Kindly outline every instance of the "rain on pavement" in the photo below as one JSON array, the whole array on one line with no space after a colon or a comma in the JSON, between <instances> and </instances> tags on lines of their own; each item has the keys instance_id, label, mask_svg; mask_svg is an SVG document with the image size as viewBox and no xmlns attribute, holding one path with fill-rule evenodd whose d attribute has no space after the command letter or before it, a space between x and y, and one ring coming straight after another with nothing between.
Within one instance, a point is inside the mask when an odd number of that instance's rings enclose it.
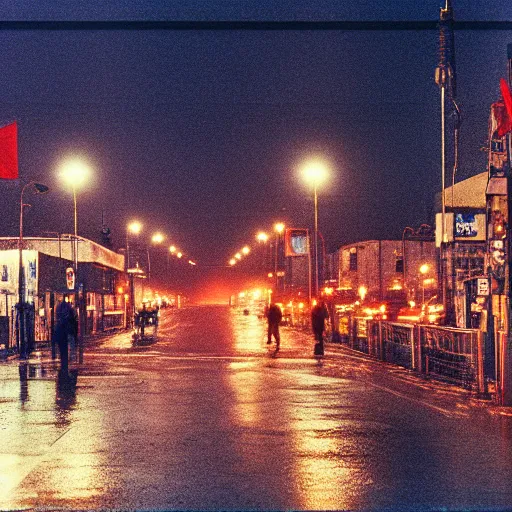
<instances>
[{"instance_id":1,"label":"rain on pavement","mask_svg":"<svg viewBox=\"0 0 512 512\"><path fill-rule=\"evenodd\" d=\"M163 311L156 342L136 344L128 331L86 342L83 364L72 363L68 381L58 377L58 361L52 361L49 351L36 352L27 363L14 359L0 364L0 510L39 509L152 509L237 510L332 509L367 510L498 509L512 505L512 414L451 386L428 381L340 346L328 345L323 360L312 357L312 335L283 326L281 348L277 355L266 343L264 321L256 316L218 305Z\"/></svg>"}]
</instances>

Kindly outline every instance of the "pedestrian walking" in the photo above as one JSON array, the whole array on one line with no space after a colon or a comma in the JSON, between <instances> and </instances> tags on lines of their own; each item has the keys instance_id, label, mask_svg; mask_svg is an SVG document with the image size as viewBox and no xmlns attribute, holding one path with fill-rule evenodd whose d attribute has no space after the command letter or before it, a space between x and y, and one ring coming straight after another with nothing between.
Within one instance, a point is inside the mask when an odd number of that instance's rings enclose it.
<instances>
[{"instance_id":1,"label":"pedestrian walking","mask_svg":"<svg viewBox=\"0 0 512 512\"><path fill-rule=\"evenodd\" d=\"M57 321L54 333L54 343L58 344L61 362L61 370L67 371L68 367L69 355L68 345L70 336L76 338L78 331L78 321L77 314L75 309L69 300L69 297L65 297L64 300L59 303L56 310L56 317Z\"/></svg>"},{"instance_id":2,"label":"pedestrian walking","mask_svg":"<svg viewBox=\"0 0 512 512\"><path fill-rule=\"evenodd\" d=\"M272 336L274 336L276 343L276 351L278 351L280 347L280 340L279 325L282 319L282 312L280 308L277 304L273 303L267 308L265 314L268 323L267 338L267 344L271 344L272 340Z\"/></svg>"},{"instance_id":3,"label":"pedestrian walking","mask_svg":"<svg viewBox=\"0 0 512 512\"><path fill-rule=\"evenodd\" d=\"M316 341L314 349L314 355L324 355L324 344L323 335L325 328L325 321L329 316L327 308L323 301L319 301L313 308L311 312L311 316L312 328Z\"/></svg>"}]
</instances>

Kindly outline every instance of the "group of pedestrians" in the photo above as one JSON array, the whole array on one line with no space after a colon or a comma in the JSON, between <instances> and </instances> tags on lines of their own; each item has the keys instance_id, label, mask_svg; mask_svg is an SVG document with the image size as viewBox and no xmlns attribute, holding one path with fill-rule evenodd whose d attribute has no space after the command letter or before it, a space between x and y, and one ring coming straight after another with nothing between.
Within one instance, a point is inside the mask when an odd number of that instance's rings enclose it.
<instances>
[{"instance_id":1,"label":"group of pedestrians","mask_svg":"<svg viewBox=\"0 0 512 512\"><path fill-rule=\"evenodd\" d=\"M325 322L330 317L325 302L320 300L312 309L311 314L311 323L313 332L315 339L314 356L324 356L324 340ZM272 302L265 310L265 315L268 327L267 332L267 344L271 345L273 336L276 344L276 353L280 348L280 337L279 326L282 320L282 312L279 306Z\"/></svg>"}]
</instances>

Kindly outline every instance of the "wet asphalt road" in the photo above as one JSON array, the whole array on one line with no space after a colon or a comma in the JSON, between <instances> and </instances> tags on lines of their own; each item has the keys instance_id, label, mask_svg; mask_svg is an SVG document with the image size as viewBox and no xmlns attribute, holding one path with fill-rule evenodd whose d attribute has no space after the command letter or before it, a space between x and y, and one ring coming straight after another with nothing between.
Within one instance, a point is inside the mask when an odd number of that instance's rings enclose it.
<instances>
[{"instance_id":1,"label":"wet asphalt road","mask_svg":"<svg viewBox=\"0 0 512 512\"><path fill-rule=\"evenodd\" d=\"M157 343L137 346L126 332L88 343L82 365L72 365L72 380L63 382L47 352L35 353L27 365L15 360L0 364L0 509L131 509L244 510L329 509L368 510L503 509L512 507L512 411L496 407L449 386L425 381L404 370L371 360L343 347L328 346L324 360L313 359L311 335L282 328L282 350L276 355L265 345L263 321L225 307L192 307L176 311L164 310Z\"/></svg>"}]
</instances>

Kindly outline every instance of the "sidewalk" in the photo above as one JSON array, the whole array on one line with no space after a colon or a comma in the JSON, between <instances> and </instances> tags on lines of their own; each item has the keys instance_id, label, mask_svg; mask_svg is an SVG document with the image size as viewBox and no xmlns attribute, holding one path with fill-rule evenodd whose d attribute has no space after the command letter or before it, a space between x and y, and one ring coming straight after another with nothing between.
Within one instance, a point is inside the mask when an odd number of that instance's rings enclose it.
<instances>
[{"instance_id":1,"label":"sidewalk","mask_svg":"<svg viewBox=\"0 0 512 512\"><path fill-rule=\"evenodd\" d=\"M84 338L84 348L85 348L96 343L100 343L104 340L106 340L121 333L129 333L130 329L127 328L113 331L108 333L103 333L91 335ZM51 341L37 341L35 345L34 349L26 360L28 360L32 357L40 357L45 353L49 359L51 356ZM12 348L0 350L0 363L20 359L17 347L12 347ZM56 346L56 359L59 359L58 348Z\"/></svg>"}]
</instances>

